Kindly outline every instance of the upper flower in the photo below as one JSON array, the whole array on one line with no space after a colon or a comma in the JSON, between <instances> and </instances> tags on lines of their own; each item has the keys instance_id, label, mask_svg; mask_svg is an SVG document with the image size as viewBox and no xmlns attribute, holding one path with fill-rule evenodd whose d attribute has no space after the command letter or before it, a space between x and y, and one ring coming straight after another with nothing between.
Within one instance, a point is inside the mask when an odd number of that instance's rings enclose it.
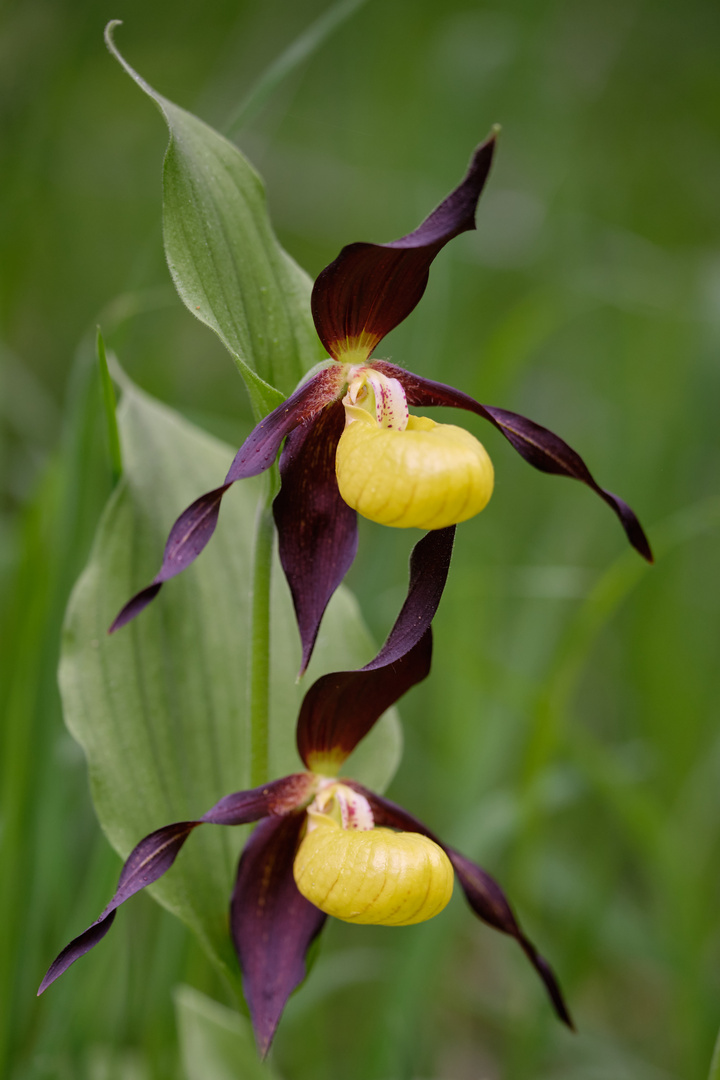
<instances>
[{"instance_id":1,"label":"upper flower","mask_svg":"<svg viewBox=\"0 0 720 1080\"><path fill-rule=\"evenodd\" d=\"M403 607L380 653L362 669L330 673L315 681L303 699L297 725L297 747L305 770L255 788L227 795L200 818L167 825L149 834L136 845L123 866L116 892L100 917L61 952L42 981L40 993L105 936L114 920L117 908L138 891L157 880L171 867L189 835L201 824L238 825L259 821L240 858L230 909L230 930L243 977L243 985L260 1053L266 1054L289 995L306 977L306 952L323 927L327 914L350 922L400 926L427 920L440 912L450 899L455 875L475 915L517 941L540 976L561 1021L573 1026L553 971L524 934L501 888L484 870L434 836L424 824L397 805L337 773L345 761L386 709L429 674L432 647L430 623L437 609L449 569L454 528L430 532L415 547L411 561L409 590Z\"/></svg>"},{"instance_id":2,"label":"upper flower","mask_svg":"<svg viewBox=\"0 0 720 1080\"><path fill-rule=\"evenodd\" d=\"M371 354L383 338L413 310L426 288L430 264L447 241L475 226L476 205L490 169L495 146L494 132L475 152L464 180L415 231L389 244L353 243L319 274L312 295L312 312L318 333L332 359L310 373L290 397L256 426L236 455L223 484L195 501L177 520L170 533L160 571L150 585L130 599L110 629L124 625L155 597L163 582L185 569L199 555L215 529L222 497L235 481L257 475L271 466L285 440L280 462L281 489L273 505L281 560L293 597L302 643L302 671L308 664L325 606L353 562L357 545L356 511L373 520L398 527L442 528L469 518L485 506L492 492L493 468L482 445L464 430L410 415L408 406L454 406L475 413L494 425L524 459L541 471L578 479L598 494L618 516L630 542L646 560L653 561L649 543L635 514L623 500L598 485L580 456L557 435L522 415L480 403L458 389L422 378Z\"/></svg>"}]
</instances>

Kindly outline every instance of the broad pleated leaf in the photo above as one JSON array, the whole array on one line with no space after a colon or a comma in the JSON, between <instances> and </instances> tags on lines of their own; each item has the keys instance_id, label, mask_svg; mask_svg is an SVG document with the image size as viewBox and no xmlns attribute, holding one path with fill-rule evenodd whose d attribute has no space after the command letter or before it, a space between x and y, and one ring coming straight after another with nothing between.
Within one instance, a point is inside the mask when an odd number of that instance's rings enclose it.
<instances>
[{"instance_id":1,"label":"broad pleated leaf","mask_svg":"<svg viewBox=\"0 0 720 1080\"><path fill-rule=\"evenodd\" d=\"M197 819L224 796L250 786L247 700L250 558L260 480L239 482L223 507L224 526L212 547L135 623L108 637L107 626L124 599L150 577L171 521L197 490L207 490L226 470L234 452L128 384L118 411L125 473L104 514L90 561L71 598L64 635L60 677L66 723L87 754L92 792L100 822L116 850L125 858L142 837L172 822ZM375 652L351 595L340 589L329 607L306 680L296 683L301 651L289 592L278 563L273 575L270 737L270 778L291 774L301 767L294 744L296 719L305 688L322 673L365 664ZM171 870L150 891L198 934L208 952L229 973L238 971L228 935L228 906L238 855L247 829L207 827L194 832ZM383 788L396 768L400 743L397 719L389 715L372 735L353 773L370 786ZM82 931L95 914L78 897L76 926L68 927L69 933Z\"/></svg>"},{"instance_id":2,"label":"broad pleated leaf","mask_svg":"<svg viewBox=\"0 0 720 1080\"><path fill-rule=\"evenodd\" d=\"M170 136L163 169L163 220L166 257L177 291L190 312L213 329L230 351L247 385L258 420L290 393L305 372L323 356L310 315L311 280L278 243L269 221L263 181L237 148L211 127L157 93L120 55L111 37L117 23L111 23L106 30L107 46L137 84L156 103L167 123Z\"/></svg>"}]
</instances>

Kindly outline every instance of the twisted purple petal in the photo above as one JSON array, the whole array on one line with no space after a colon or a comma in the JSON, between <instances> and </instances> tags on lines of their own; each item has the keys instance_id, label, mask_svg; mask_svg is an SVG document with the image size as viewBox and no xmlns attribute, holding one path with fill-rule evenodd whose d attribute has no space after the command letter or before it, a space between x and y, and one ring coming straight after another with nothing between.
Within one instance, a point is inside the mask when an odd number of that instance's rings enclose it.
<instances>
[{"instance_id":1,"label":"twisted purple petal","mask_svg":"<svg viewBox=\"0 0 720 1080\"><path fill-rule=\"evenodd\" d=\"M342 374L340 368L330 367L324 369L298 388L284 403L260 421L236 454L223 485L201 496L184 511L173 525L166 544L161 568L151 584L136 594L122 609L109 628L111 633L129 622L154 599L163 583L188 567L202 551L215 531L223 496L235 481L258 475L268 469L274 462L283 439L299 424L311 425L325 406L336 397L342 384Z\"/></svg>"},{"instance_id":2,"label":"twisted purple petal","mask_svg":"<svg viewBox=\"0 0 720 1080\"><path fill-rule=\"evenodd\" d=\"M73 963L97 944L109 930L114 920L116 909L133 895L162 876L173 864L186 839L199 822L189 821L166 826L145 837L133 850L123 867L116 892L111 901L97 920L85 931L66 946L51 965L38 990L38 996Z\"/></svg>"},{"instance_id":3,"label":"twisted purple petal","mask_svg":"<svg viewBox=\"0 0 720 1080\"><path fill-rule=\"evenodd\" d=\"M481 404L455 388L417 376L385 361L373 361L373 367L390 377L398 379L406 391L408 404L420 406L455 406L472 412L491 422L526 461L540 471L572 478L584 483L603 499L617 515L631 545L649 562L654 562L649 542L635 513L622 499L598 485L580 455L558 436L531 420L509 411Z\"/></svg>"},{"instance_id":4,"label":"twisted purple petal","mask_svg":"<svg viewBox=\"0 0 720 1080\"><path fill-rule=\"evenodd\" d=\"M465 231L474 229L476 206L490 170L496 139L494 132L475 152L464 180L429 216L415 231L388 244L353 243L343 248L338 257L321 272L315 283L312 295L312 312L319 338L332 357L339 358L349 350L363 349L367 357L382 338L407 317L420 300L426 287L431 263L448 241Z\"/></svg>"},{"instance_id":5,"label":"twisted purple petal","mask_svg":"<svg viewBox=\"0 0 720 1080\"><path fill-rule=\"evenodd\" d=\"M430 669L432 644L430 626L440 601L449 569L455 526L430 532L418 542L411 555L409 588L405 603L385 643L375 658L359 670L330 673L317 680L306 693L301 707L297 728L297 745L303 763L311 769L314 764L322 771L321 763L330 760L338 766L371 729L382 714L408 690L426 677Z\"/></svg>"},{"instance_id":6,"label":"twisted purple petal","mask_svg":"<svg viewBox=\"0 0 720 1080\"><path fill-rule=\"evenodd\" d=\"M471 908L487 924L515 938L542 979L557 1015L568 1027L574 1030L574 1025L556 977L547 961L539 954L535 947L522 931L505 895L497 883L482 868L452 848L446 849Z\"/></svg>"},{"instance_id":7,"label":"twisted purple petal","mask_svg":"<svg viewBox=\"0 0 720 1080\"><path fill-rule=\"evenodd\" d=\"M305 773L291 775L254 789L235 793L222 799L200 819L175 823L155 831L141 840L133 850L123 866L115 894L99 918L85 931L66 946L50 967L41 984L38 994L42 992L78 959L99 943L111 927L117 908L134 894L160 878L172 865L190 833L198 826L204 823L235 825L247 823L269 815L288 814L308 798L314 780Z\"/></svg>"},{"instance_id":8,"label":"twisted purple petal","mask_svg":"<svg viewBox=\"0 0 720 1080\"><path fill-rule=\"evenodd\" d=\"M574 1025L564 999L557 979L548 963L538 952L523 932L502 889L483 869L452 848L446 845L419 820L399 806L352 781L345 782L369 800L376 825L406 831L417 832L430 838L446 852L453 866L470 905L479 918L494 928L514 938L519 944L542 980L557 1015L561 1021L574 1030Z\"/></svg>"}]
</instances>

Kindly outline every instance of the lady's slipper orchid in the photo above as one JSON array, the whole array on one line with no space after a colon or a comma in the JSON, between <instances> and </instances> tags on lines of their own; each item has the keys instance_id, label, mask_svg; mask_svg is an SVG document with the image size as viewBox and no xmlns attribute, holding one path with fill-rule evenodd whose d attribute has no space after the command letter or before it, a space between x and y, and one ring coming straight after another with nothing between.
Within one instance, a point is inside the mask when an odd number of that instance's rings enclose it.
<instances>
[{"instance_id":1,"label":"lady's slipper orchid","mask_svg":"<svg viewBox=\"0 0 720 1080\"><path fill-rule=\"evenodd\" d=\"M555 434L521 415L479 403L458 389L417 376L385 360L369 359L380 341L412 312L425 290L431 262L449 240L474 227L476 206L490 169L495 146L495 132L475 152L464 180L413 233L387 244L356 243L348 245L318 276L311 299L316 331L332 359L310 374L288 399L258 424L236 455L222 486L198 498L177 520L169 535L161 568L152 583L127 602L110 629L124 625L152 600L164 582L186 568L198 555L214 532L223 495L235 481L262 473L272 465L285 439L280 461L281 489L274 503L281 561L292 592L302 644L302 671L307 666L326 605L352 563L357 547L356 512L387 525L436 529L460 522L482 510L492 493L493 471L487 454L474 437L450 425L436 425L427 418L409 416L408 406L453 406L476 413L494 425L524 459L540 471L578 479L598 494L616 513L631 543L647 561L653 561L649 543L635 514L625 502L598 485L580 456Z\"/></svg>"},{"instance_id":2,"label":"lady's slipper orchid","mask_svg":"<svg viewBox=\"0 0 720 1080\"><path fill-rule=\"evenodd\" d=\"M502 890L484 870L436 838L422 823L392 802L337 774L347 757L387 708L430 673L431 625L448 573L454 528L430 532L413 549L408 596L389 637L375 659L360 670L330 673L315 682L303 699L297 726L297 747L306 770L249 790L228 795L197 820L178 822L156 830L139 842L124 864L115 895L98 920L60 952L41 983L40 993L106 935L121 903L168 871L191 832L201 824L237 825L259 821L242 854L231 901L230 928L260 1054L266 1055L289 994L305 979L307 949L322 929L327 913L349 922L404 926L429 919L441 911L450 898L455 874L473 911L487 924L515 938L541 977L559 1018L573 1026L554 973L524 934Z\"/></svg>"}]
</instances>

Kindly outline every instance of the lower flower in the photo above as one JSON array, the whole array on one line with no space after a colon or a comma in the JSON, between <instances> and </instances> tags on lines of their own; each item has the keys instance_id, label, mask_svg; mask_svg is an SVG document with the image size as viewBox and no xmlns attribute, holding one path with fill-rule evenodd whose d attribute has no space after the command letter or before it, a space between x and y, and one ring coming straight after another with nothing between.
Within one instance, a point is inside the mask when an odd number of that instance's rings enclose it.
<instances>
[{"instance_id":1,"label":"lower flower","mask_svg":"<svg viewBox=\"0 0 720 1080\"><path fill-rule=\"evenodd\" d=\"M231 933L243 976L243 986L261 1057L266 1055L289 995L305 979L307 950L324 925L326 914L353 923L403 927L428 920L442 911L451 898L455 874L473 911L486 923L517 940L542 979L558 1017L571 1028L572 1022L553 971L525 936L500 886L480 867L438 840L421 822L396 805L351 781L339 782L308 772L291 775L258 788L228 795L198 820L174 823L149 834L135 847L124 865L114 897L99 919L65 948L50 967L40 987L39 994L106 935L119 905L170 869L187 838L201 824L239 825L262 819L249 840L241 857L231 903ZM342 826L333 816L311 808L327 786L336 793L340 789L369 808L374 823L369 827Z\"/></svg>"},{"instance_id":2,"label":"lower flower","mask_svg":"<svg viewBox=\"0 0 720 1080\"><path fill-rule=\"evenodd\" d=\"M336 772L386 709L430 673L431 625L448 572L454 529L429 532L413 550L407 599L385 643L375 658L362 669L328 674L315 681L303 699L297 725L297 748L306 770L256 788L227 795L200 818L166 825L143 838L126 859L114 896L99 918L60 953L42 980L40 994L74 962L100 942L112 925L118 906L169 870L190 834L203 823L230 826L258 822L241 855L230 907L230 930L243 977L243 987L261 1056L266 1055L289 995L306 977L306 952L323 927L327 913L349 922L402 926L426 920L439 913L450 899L455 874L473 911L483 922L515 938L540 976L560 1020L573 1027L555 975L524 934L501 888L483 869L435 837L423 823L393 803Z\"/></svg>"}]
</instances>

